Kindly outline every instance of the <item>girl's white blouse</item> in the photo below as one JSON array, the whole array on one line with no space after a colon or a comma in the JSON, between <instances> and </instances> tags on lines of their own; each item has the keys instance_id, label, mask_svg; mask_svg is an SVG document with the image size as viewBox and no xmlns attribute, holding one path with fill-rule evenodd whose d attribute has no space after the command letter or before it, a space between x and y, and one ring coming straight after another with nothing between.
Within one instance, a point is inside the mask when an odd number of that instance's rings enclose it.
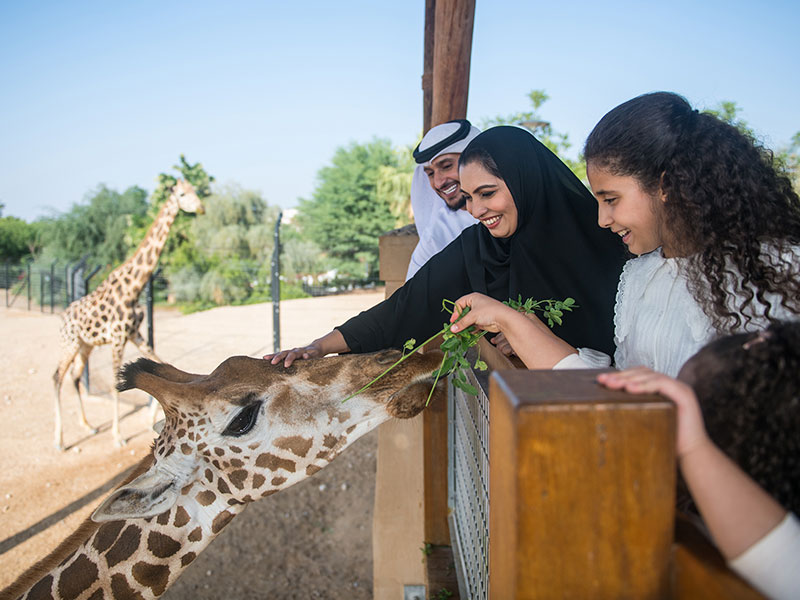
<instances>
[{"instance_id":1,"label":"girl's white blouse","mask_svg":"<svg viewBox=\"0 0 800 600\"><path fill-rule=\"evenodd\" d=\"M645 366L674 377L689 358L718 335L712 326L709 318L695 301L687 286L686 278L680 270L681 258L665 258L659 249L648 254L629 260L624 267L618 287L614 317L616 350L614 357L615 366L620 369L638 366ZM598 351L582 348L558 363L555 369L600 368L610 366L610 357ZM752 320L740 326L737 332L757 331L769 325L761 310L757 309L751 313ZM797 315L778 305L777 296L766 295L772 303L771 315L781 319L798 319ZM795 248L789 258L796 265L800 264L800 249Z\"/></svg>"}]
</instances>

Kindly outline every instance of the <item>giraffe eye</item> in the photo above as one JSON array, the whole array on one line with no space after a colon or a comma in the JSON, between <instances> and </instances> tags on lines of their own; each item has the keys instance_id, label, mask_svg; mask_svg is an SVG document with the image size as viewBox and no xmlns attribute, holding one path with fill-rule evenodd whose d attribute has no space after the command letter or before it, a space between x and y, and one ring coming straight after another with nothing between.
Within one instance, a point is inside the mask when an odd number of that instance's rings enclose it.
<instances>
[{"instance_id":1,"label":"giraffe eye","mask_svg":"<svg viewBox=\"0 0 800 600\"><path fill-rule=\"evenodd\" d=\"M256 402L241 409L224 430L223 435L235 437L241 436L247 433L253 428L256 423L262 402Z\"/></svg>"}]
</instances>

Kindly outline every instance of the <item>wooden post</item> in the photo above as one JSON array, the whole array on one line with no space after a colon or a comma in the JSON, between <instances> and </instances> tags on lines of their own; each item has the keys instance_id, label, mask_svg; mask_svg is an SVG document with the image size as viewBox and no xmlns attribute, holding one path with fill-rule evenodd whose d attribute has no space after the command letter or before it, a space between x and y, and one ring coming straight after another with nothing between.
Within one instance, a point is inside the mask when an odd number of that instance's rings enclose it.
<instances>
[{"instance_id":1,"label":"wooden post","mask_svg":"<svg viewBox=\"0 0 800 600\"><path fill-rule=\"evenodd\" d=\"M670 557L674 523L675 483L675 417L672 402L657 396L633 396L604 389L593 381L598 371L495 371L490 380L490 597L499 599L580 598L665 598L670 596Z\"/></svg>"},{"instance_id":2,"label":"wooden post","mask_svg":"<svg viewBox=\"0 0 800 600\"><path fill-rule=\"evenodd\" d=\"M450 120L466 117L469 83L470 61L475 4L475 0L435 0L435 15L433 63L433 93L430 125L434 126Z\"/></svg>"},{"instance_id":3,"label":"wooden post","mask_svg":"<svg viewBox=\"0 0 800 600\"><path fill-rule=\"evenodd\" d=\"M390 297L397 289L403 285L412 253L418 242L419 238L414 225L409 225L383 234L379 239L379 278L386 283L385 298Z\"/></svg>"},{"instance_id":4,"label":"wooden post","mask_svg":"<svg viewBox=\"0 0 800 600\"><path fill-rule=\"evenodd\" d=\"M425 571L421 549L425 540L425 516L423 417L420 415L410 420L393 420L382 425L378 432L377 464L373 518L373 599L378 600L395 600L404 597L404 588L408 585L424 585ZM386 298L403 285L411 254L418 241L415 227L408 226L384 234L379 238L380 277L386 284Z\"/></svg>"},{"instance_id":5,"label":"wooden post","mask_svg":"<svg viewBox=\"0 0 800 600\"><path fill-rule=\"evenodd\" d=\"M425 0L424 57L422 81L423 99L423 136L431 127L431 121L433 94L433 75L434 53L435 15L436 0Z\"/></svg>"}]
</instances>

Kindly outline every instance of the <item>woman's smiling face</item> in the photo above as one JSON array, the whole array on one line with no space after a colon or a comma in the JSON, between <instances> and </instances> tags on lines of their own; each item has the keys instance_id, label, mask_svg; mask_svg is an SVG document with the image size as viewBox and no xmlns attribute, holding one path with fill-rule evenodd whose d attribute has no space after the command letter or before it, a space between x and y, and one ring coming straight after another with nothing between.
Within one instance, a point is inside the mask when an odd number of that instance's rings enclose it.
<instances>
[{"instance_id":1,"label":"woman's smiling face","mask_svg":"<svg viewBox=\"0 0 800 600\"><path fill-rule=\"evenodd\" d=\"M461 187L466 203L466 209L488 229L492 236L499 238L506 238L510 236L516 231L518 224L518 213L511 193L503 180L493 175L477 162L471 162L460 167L460 179Z\"/></svg>"}]
</instances>

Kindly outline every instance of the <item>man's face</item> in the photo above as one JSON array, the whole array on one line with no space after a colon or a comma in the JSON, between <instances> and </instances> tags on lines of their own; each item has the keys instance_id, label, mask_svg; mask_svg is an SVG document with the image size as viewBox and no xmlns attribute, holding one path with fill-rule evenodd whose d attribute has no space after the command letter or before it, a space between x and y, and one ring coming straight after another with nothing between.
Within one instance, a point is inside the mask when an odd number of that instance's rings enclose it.
<instances>
[{"instance_id":1,"label":"man's face","mask_svg":"<svg viewBox=\"0 0 800 600\"><path fill-rule=\"evenodd\" d=\"M439 156L432 160L430 165L425 166L424 169L429 179L430 184L433 189L444 201L449 208L454 211L463 208L465 203L463 199L459 183L458 164L459 153L447 153Z\"/></svg>"}]
</instances>

